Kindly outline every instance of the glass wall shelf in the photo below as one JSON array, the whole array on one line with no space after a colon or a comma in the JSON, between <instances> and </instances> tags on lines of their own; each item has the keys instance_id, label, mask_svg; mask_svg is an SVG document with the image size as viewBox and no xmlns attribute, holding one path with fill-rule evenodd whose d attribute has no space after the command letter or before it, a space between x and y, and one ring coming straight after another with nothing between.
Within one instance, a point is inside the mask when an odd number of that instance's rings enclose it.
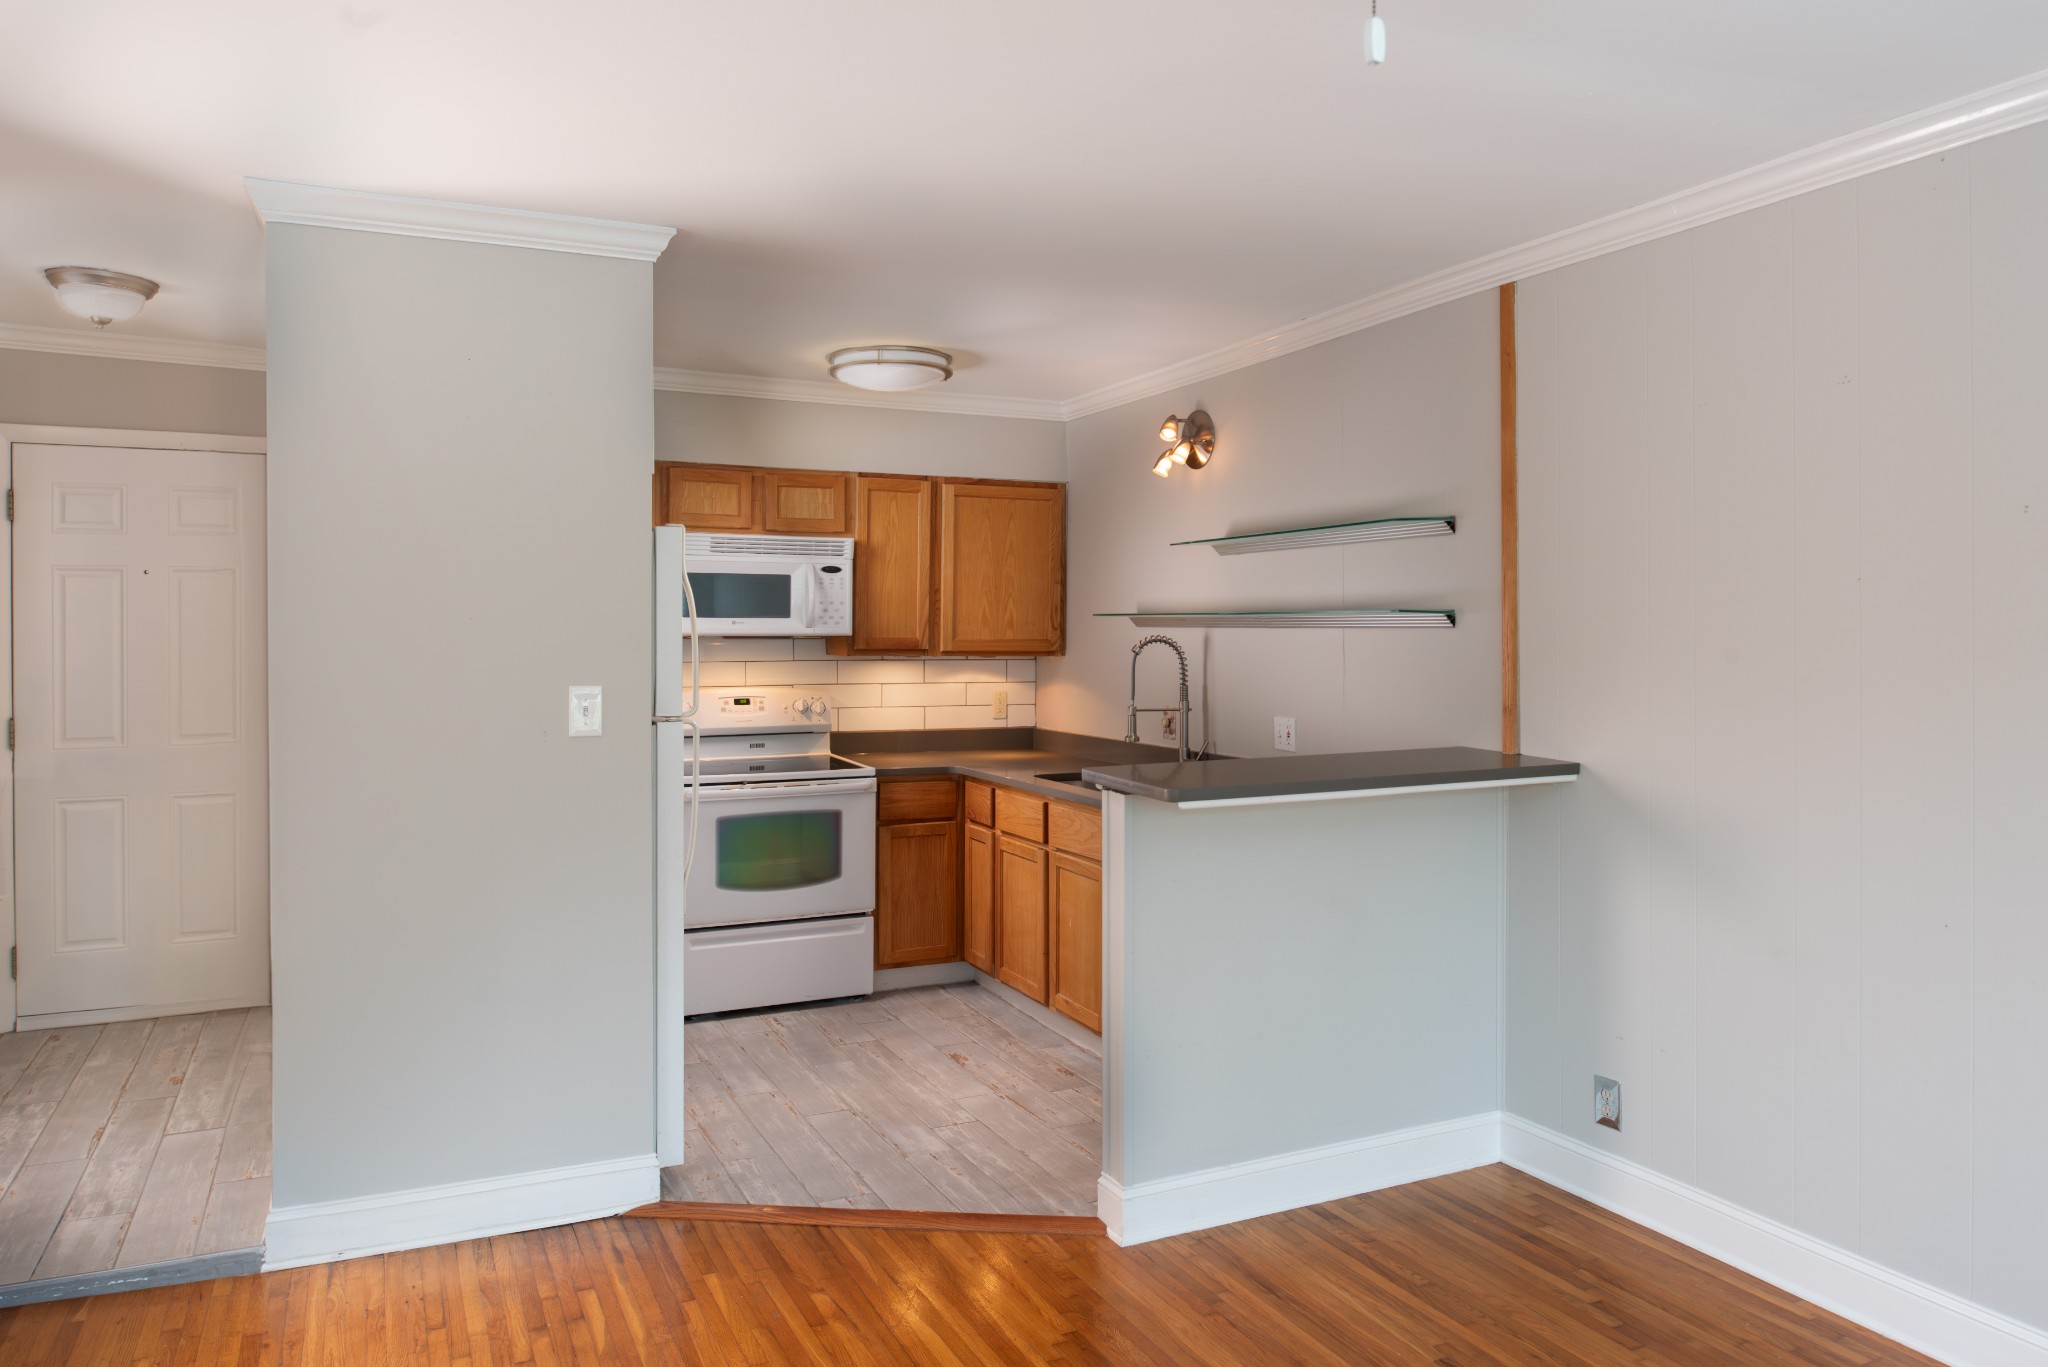
<instances>
[{"instance_id":1,"label":"glass wall shelf","mask_svg":"<svg viewBox=\"0 0 2048 1367\"><path fill-rule=\"evenodd\" d=\"M1141 627L1367 628L1454 628L1457 612L1450 610L1388 609L1310 609L1233 611L1166 610L1093 614L1105 618L1124 618Z\"/></svg>"},{"instance_id":2,"label":"glass wall shelf","mask_svg":"<svg viewBox=\"0 0 2048 1367\"><path fill-rule=\"evenodd\" d=\"M1219 554L1232 555L1396 539L1455 534L1456 517L1407 517L1379 519L1176 542L1177 546L1209 546Z\"/></svg>"}]
</instances>

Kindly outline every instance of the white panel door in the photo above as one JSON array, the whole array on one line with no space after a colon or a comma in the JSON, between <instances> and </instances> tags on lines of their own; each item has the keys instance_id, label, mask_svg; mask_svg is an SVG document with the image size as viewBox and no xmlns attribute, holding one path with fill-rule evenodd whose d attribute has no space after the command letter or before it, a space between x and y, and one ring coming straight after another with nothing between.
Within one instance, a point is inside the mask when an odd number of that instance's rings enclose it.
<instances>
[{"instance_id":1,"label":"white panel door","mask_svg":"<svg viewBox=\"0 0 2048 1367\"><path fill-rule=\"evenodd\" d=\"M254 454L16 445L13 550L18 1011L26 1023L77 1013L138 1017L269 1000L264 459Z\"/></svg>"}]
</instances>

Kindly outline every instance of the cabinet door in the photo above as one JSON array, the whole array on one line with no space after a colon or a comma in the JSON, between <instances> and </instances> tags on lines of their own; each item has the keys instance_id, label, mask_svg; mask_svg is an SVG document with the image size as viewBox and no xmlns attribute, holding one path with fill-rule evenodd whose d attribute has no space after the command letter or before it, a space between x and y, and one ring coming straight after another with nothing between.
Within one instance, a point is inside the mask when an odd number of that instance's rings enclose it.
<instances>
[{"instance_id":1,"label":"cabinet door","mask_svg":"<svg viewBox=\"0 0 2048 1367\"><path fill-rule=\"evenodd\" d=\"M1002 655L1062 653L1064 642L1064 486L945 481L941 484L941 535L938 649L944 652Z\"/></svg>"},{"instance_id":2,"label":"cabinet door","mask_svg":"<svg viewBox=\"0 0 2048 1367\"><path fill-rule=\"evenodd\" d=\"M1094 1031L1101 1032L1102 972L1102 889L1099 863L1057 850L1050 855L1050 1006Z\"/></svg>"},{"instance_id":3,"label":"cabinet door","mask_svg":"<svg viewBox=\"0 0 2048 1367\"><path fill-rule=\"evenodd\" d=\"M757 477L754 471L675 463L667 467L664 515L669 524L681 523L691 531L761 531L755 493Z\"/></svg>"},{"instance_id":4,"label":"cabinet door","mask_svg":"<svg viewBox=\"0 0 2048 1367\"><path fill-rule=\"evenodd\" d=\"M951 820L885 825L878 828L876 967L894 967L954 961L960 957L961 928L959 826Z\"/></svg>"},{"instance_id":5,"label":"cabinet door","mask_svg":"<svg viewBox=\"0 0 2048 1367\"><path fill-rule=\"evenodd\" d=\"M1026 843L1006 835L996 836L996 976L1002 982L1042 1004L1047 1000L1048 896L1048 853L1044 847Z\"/></svg>"},{"instance_id":6,"label":"cabinet door","mask_svg":"<svg viewBox=\"0 0 2048 1367\"><path fill-rule=\"evenodd\" d=\"M994 947L994 834L989 828L970 824L965 828L963 897L964 913L963 958L978 969L991 974L996 971Z\"/></svg>"},{"instance_id":7,"label":"cabinet door","mask_svg":"<svg viewBox=\"0 0 2048 1367\"><path fill-rule=\"evenodd\" d=\"M853 534L853 477L839 473L766 470L760 473L760 495L762 507L762 529L767 533L845 536Z\"/></svg>"},{"instance_id":8,"label":"cabinet door","mask_svg":"<svg viewBox=\"0 0 2048 1367\"><path fill-rule=\"evenodd\" d=\"M856 478L857 531L856 536L854 624L851 647L862 651L925 651L930 643L934 489L929 479L861 475Z\"/></svg>"}]
</instances>

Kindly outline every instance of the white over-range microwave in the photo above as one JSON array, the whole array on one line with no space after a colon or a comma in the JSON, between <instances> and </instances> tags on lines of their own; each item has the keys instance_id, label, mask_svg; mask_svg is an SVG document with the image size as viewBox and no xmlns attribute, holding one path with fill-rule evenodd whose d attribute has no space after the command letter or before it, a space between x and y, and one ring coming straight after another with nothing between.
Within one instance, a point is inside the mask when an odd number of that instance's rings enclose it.
<instances>
[{"instance_id":1,"label":"white over-range microwave","mask_svg":"<svg viewBox=\"0 0 2048 1367\"><path fill-rule=\"evenodd\" d=\"M687 532L684 538L687 581L695 600L696 633L701 636L844 636L851 632L853 593L853 542L849 538Z\"/></svg>"}]
</instances>

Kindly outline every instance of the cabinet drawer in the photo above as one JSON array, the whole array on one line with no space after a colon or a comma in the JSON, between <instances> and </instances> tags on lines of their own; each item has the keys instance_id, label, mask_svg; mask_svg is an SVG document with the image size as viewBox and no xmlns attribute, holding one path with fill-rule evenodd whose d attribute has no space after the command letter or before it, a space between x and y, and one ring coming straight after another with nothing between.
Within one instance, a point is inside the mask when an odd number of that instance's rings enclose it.
<instances>
[{"instance_id":1,"label":"cabinet drawer","mask_svg":"<svg viewBox=\"0 0 2048 1367\"><path fill-rule=\"evenodd\" d=\"M1046 838L1046 800L1009 789L997 789L995 793L995 827L1000 831L1042 845Z\"/></svg>"},{"instance_id":2,"label":"cabinet drawer","mask_svg":"<svg viewBox=\"0 0 2048 1367\"><path fill-rule=\"evenodd\" d=\"M878 790L878 820L885 823L900 821L940 821L952 819L957 814L958 794L957 779L942 778L883 779Z\"/></svg>"},{"instance_id":3,"label":"cabinet drawer","mask_svg":"<svg viewBox=\"0 0 2048 1367\"><path fill-rule=\"evenodd\" d=\"M994 788L989 784L968 779L965 784L965 805L967 821L991 828L994 824Z\"/></svg>"},{"instance_id":4,"label":"cabinet drawer","mask_svg":"<svg viewBox=\"0 0 2048 1367\"><path fill-rule=\"evenodd\" d=\"M1101 859L1101 814L1099 809L1060 802L1050 803L1048 814L1048 845L1095 861Z\"/></svg>"}]
</instances>

